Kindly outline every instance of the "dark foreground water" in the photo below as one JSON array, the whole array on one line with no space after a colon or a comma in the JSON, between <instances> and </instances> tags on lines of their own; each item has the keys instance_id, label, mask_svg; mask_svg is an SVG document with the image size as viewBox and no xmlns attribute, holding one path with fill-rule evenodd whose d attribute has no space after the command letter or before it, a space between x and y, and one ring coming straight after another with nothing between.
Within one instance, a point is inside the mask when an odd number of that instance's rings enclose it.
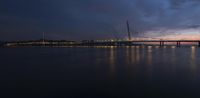
<instances>
[{"instance_id":1,"label":"dark foreground water","mask_svg":"<svg viewBox=\"0 0 200 98\"><path fill-rule=\"evenodd\" d=\"M200 97L200 48L196 47L187 47L177 48L173 46L169 46L160 48L155 46L151 47L100 47L54 48L41 48L37 47L27 48L0 48L0 94L1 98L8 97L17 98L15 97L38 98L40 97L45 98L130 98L156 98L193 98Z\"/></svg>"}]
</instances>

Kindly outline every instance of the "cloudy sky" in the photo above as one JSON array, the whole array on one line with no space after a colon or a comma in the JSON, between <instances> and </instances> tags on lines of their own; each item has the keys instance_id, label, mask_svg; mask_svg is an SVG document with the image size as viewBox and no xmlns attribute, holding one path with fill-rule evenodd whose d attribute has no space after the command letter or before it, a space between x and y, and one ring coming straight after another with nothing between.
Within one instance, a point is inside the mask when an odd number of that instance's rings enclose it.
<instances>
[{"instance_id":1,"label":"cloudy sky","mask_svg":"<svg viewBox=\"0 0 200 98\"><path fill-rule=\"evenodd\" d=\"M131 31L133 36L146 37L160 37L164 38L169 37L190 38L198 38L200 30L200 0L0 0L0 40L16 40L37 39L42 38L42 32L45 32L46 38L51 39L67 39L72 40L95 39L124 38L126 38L126 21L129 20Z\"/></svg>"}]
</instances>

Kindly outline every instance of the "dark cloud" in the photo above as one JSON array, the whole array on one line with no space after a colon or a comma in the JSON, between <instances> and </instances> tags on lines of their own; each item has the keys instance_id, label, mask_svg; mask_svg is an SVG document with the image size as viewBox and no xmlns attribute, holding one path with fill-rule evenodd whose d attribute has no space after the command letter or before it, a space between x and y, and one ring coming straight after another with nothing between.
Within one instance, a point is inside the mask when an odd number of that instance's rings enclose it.
<instances>
[{"instance_id":1,"label":"dark cloud","mask_svg":"<svg viewBox=\"0 0 200 98\"><path fill-rule=\"evenodd\" d=\"M117 37L122 38L126 36L126 20L129 20L132 32L139 32L140 36L148 34L149 31L153 31L160 32L156 35L162 36L161 35L165 36L169 30L177 30L181 29L194 28L199 29L200 19L199 21L200 14L199 12L200 8L199 4L200 4L199 0L0 0L0 39L8 40L23 39L32 39L41 38L42 32L46 32L46 37L54 39L76 39L74 40L83 39L101 39ZM172 33L169 34L176 34L176 32Z\"/></svg>"}]
</instances>

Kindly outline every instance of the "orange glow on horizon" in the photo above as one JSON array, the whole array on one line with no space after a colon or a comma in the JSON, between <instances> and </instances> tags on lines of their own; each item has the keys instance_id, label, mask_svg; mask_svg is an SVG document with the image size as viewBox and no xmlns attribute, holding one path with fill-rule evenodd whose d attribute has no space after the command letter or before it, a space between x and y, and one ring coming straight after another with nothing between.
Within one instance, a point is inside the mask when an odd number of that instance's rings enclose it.
<instances>
[{"instance_id":1,"label":"orange glow on horizon","mask_svg":"<svg viewBox=\"0 0 200 98\"><path fill-rule=\"evenodd\" d=\"M147 39L151 40L155 39L156 40L160 39L161 40L200 40L200 30L196 29L160 29L156 30L148 31L143 35L148 38L144 38L142 39L149 40ZM138 38L134 38L132 39L136 39Z\"/></svg>"}]
</instances>

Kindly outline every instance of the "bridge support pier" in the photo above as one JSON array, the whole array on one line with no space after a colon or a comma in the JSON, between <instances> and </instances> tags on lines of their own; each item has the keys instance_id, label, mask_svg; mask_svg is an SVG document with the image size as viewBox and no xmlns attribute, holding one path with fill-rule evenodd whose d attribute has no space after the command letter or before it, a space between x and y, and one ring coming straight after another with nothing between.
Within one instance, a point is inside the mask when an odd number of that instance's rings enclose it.
<instances>
[{"instance_id":1,"label":"bridge support pier","mask_svg":"<svg viewBox=\"0 0 200 98\"><path fill-rule=\"evenodd\" d=\"M160 46L162 46L162 42L160 40Z\"/></svg>"},{"instance_id":2,"label":"bridge support pier","mask_svg":"<svg viewBox=\"0 0 200 98\"><path fill-rule=\"evenodd\" d=\"M198 47L200 47L200 40L198 43Z\"/></svg>"},{"instance_id":3,"label":"bridge support pier","mask_svg":"<svg viewBox=\"0 0 200 98\"><path fill-rule=\"evenodd\" d=\"M160 46L164 46L164 42L162 41L160 41Z\"/></svg>"},{"instance_id":4,"label":"bridge support pier","mask_svg":"<svg viewBox=\"0 0 200 98\"><path fill-rule=\"evenodd\" d=\"M177 47L180 47L181 46L181 42L179 41L177 41Z\"/></svg>"}]
</instances>

